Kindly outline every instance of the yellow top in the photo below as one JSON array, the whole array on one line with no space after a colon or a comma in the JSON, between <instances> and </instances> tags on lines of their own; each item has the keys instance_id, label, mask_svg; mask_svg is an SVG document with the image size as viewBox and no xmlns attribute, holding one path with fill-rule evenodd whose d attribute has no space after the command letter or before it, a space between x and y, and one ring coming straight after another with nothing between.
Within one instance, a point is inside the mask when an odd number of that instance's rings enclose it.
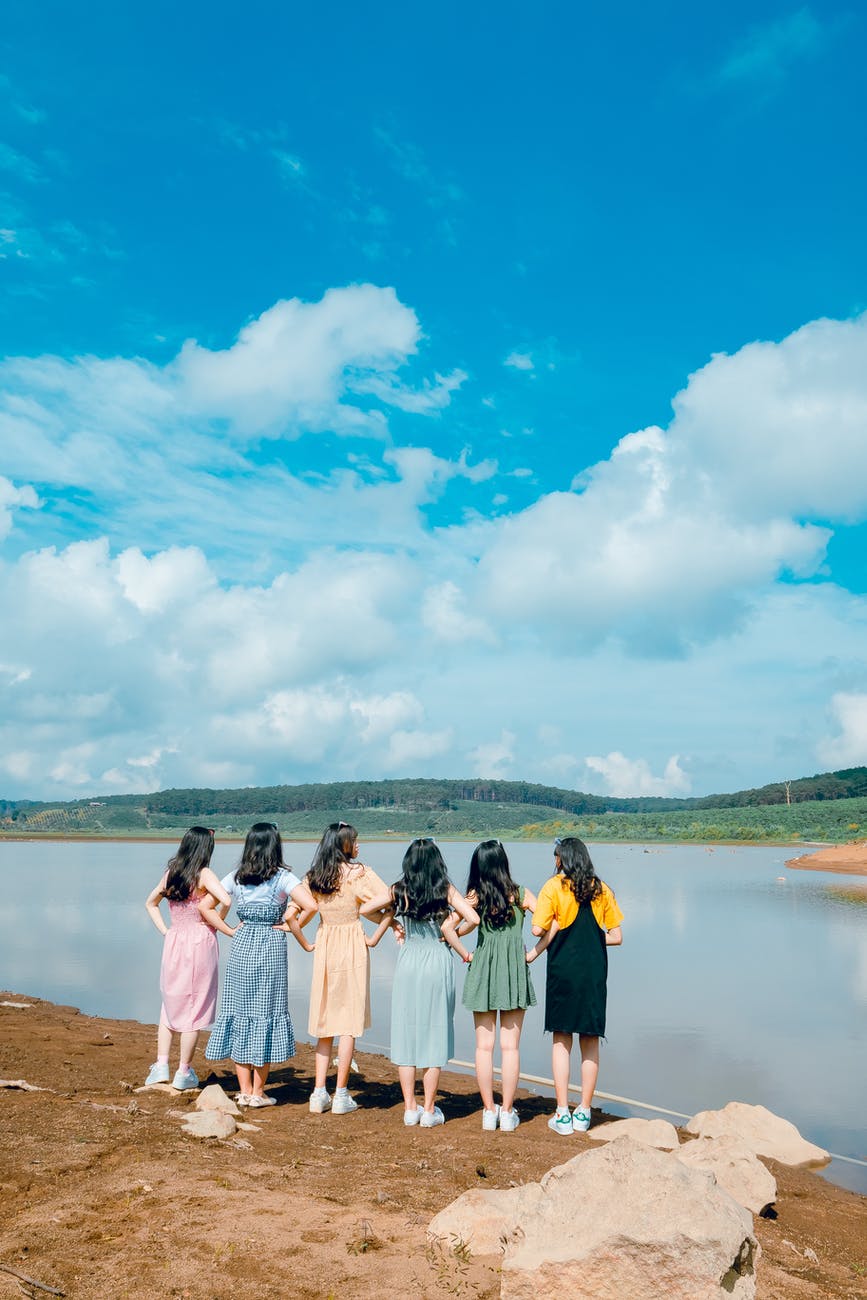
<instances>
[{"instance_id":1,"label":"yellow top","mask_svg":"<svg viewBox=\"0 0 867 1300\"><path fill-rule=\"evenodd\" d=\"M531 923L546 932L550 927L555 919L562 930L572 924L578 915L579 905L565 877L559 873L544 883L538 895L537 903ZM605 930L613 929L621 924L623 915L611 890L602 882L601 892L590 904L597 923Z\"/></svg>"}]
</instances>

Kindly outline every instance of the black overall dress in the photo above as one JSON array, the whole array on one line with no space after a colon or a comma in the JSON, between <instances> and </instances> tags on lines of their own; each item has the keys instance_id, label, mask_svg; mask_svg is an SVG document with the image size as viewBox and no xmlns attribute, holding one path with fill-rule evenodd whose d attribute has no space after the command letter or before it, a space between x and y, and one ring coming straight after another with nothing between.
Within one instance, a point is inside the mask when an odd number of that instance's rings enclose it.
<instances>
[{"instance_id":1,"label":"black overall dress","mask_svg":"<svg viewBox=\"0 0 867 1300\"><path fill-rule=\"evenodd\" d=\"M598 925L590 903L580 905L575 921L555 935L547 950L545 1028L547 1032L574 1033L604 1037L606 1022L608 958L605 931Z\"/></svg>"}]
</instances>

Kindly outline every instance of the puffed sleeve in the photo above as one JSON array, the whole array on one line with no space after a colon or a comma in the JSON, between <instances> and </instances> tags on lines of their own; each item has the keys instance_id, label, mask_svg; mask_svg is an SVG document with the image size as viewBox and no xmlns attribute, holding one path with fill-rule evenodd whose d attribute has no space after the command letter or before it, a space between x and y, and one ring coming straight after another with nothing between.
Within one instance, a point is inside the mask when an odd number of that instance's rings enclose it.
<instances>
[{"instance_id":1,"label":"puffed sleeve","mask_svg":"<svg viewBox=\"0 0 867 1300\"><path fill-rule=\"evenodd\" d=\"M365 865L358 877L353 883L356 897L362 904L388 891L388 887L375 871Z\"/></svg>"},{"instance_id":2,"label":"puffed sleeve","mask_svg":"<svg viewBox=\"0 0 867 1300\"><path fill-rule=\"evenodd\" d=\"M544 931L548 930L555 918L554 893L556 886L556 878L551 878L543 885L538 894L536 907L533 914L532 925Z\"/></svg>"},{"instance_id":3,"label":"puffed sleeve","mask_svg":"<svg viewBox=\"0 0 867 1300\"><path fill-rule=\"evenodd\" d=\"M614 894L603 881L602 890L603 907L602 912L602 924L607 931L613 929L621 924L624 918Z\"/></svg>"}]
</instances>

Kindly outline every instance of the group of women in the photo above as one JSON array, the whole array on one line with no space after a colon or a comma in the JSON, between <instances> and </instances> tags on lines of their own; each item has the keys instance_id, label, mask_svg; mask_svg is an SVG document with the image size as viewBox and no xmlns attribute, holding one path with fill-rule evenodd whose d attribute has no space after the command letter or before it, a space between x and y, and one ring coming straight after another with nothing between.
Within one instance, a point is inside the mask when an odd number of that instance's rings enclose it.
<instances>
[{"instance_id":1,"label":"group of women","mask_svg":"<svg viewBox=\"0 0 867 1300\"><path fill-rule=\"evenodd\" d=\"M256 823L247 835L239 867L220 880L210 868L214 831L198 826L188 830L145 906L164 936L158 1054L146 1083L169 1083L182 1090L199 1086L192 1062L200 1030L213 1026L204 1056L210 1060L232 1059L238 1076L239 1104L254 1108L276 1104L265 1090L270 1067L295 1055L295 1039L288 1005L286 933L314 956L308 1030L316 1040L314 1089L308 1102L311 1112L345 1114L359 1108L348 1088L355 1041L370 1025L370 951L391 928L399 945L392 992L390 1059L397 1065L407 1126L436 1127L445 1121L436 1099L441 1070L454 1054L455 953L467 966L462 999L476 1021L476 1063L484 1130L514 1131L520 1122L514 1103L520 1073L519 1046L525 1010L537 1002L528 966L547 951L545 1030L553 1033L552 1066L557 1108L548 1125L560 1135L588 1129L598 1072L600 1039L606 1031L607 948L622 942L622 915L611 890L597 877L585 844L574 836L555 842L553 874L537 896L512 878L507 854L500 841L486 840L473 851L465 895L451 883L439 846L430 837L413 840L403 858L401 877L390 887L358 858L358 836L353 826L340 821L328 826L303 881L285 867L279 830L271 823ZM568 1095L572 1043L577 1032L581 1049L581 1103L570 1113ZM232 938L218 1015L217 930ZM494 1056L498 1017L502 1065L502 1102L494 1100ZM533 948L526 950L523 940L524 914L532 913ZM335 1038L338 1042L335 1091L329 1095L328 1080ZM169 1059L173 1036L180 1037L180 1062L172 1076ZM320 919L313 943L303 931L315 915ZM160 900L168 900L172 927L165 926ZM225 919L233 904L238 922L231 927ZM422 1070L422 1103L417 1098L417 1070ZM478 929L474 951L463 940ZM376 926L367 933L362 916Z\"/></svg>"}]
</instances>

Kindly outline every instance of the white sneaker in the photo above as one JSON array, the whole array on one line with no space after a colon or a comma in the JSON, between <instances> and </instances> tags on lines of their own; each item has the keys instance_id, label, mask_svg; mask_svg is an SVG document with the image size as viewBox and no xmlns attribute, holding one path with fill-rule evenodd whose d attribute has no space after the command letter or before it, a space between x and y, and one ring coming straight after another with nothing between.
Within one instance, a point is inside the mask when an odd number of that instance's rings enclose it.
<instances>
[{"instance_id":1,"label":"white sneaker","mask_svg":"<svg viewBox=\"0 0 867 1300\"><path fill-rule=\"evenodd\" d=\"M275 1098L267 1095L248 1095L245 1105L249 1108L262 1108L272 1106L276 1106L277 1103Z\"/></svg>"},{"instance_id":2,"label":"white sneaker","mask_svg":"<svg viewBox=\"0 0 867 1300\"><path fill-rule=\"evenodd\" d=\"M332 1108L332 1100L325 1089L315 1089L310 1096L309 1103L309 1112L316 1114L321 1114Z\"/></svg>"},{"instance_id":3,"label":"white sneaker","mask_svg":"<svg viewBox=\"0 0 867 1300\"><path fill-rule=\"evenodd\" d=\"M573 1123L571 1113L567 1109L562 1113L557 1113L548 1119L548 1127L560 1135L571 1135L573 1132Z\"/></svg>"},{"instance_id":4,"label":"white sneaker","mask_svg":"<svg viewBox=\"0 0 867 1300\"><path fill-rule=\"evenodd\" d=\"M430 1128L444 1124L445 1120L444 1114L440 1108L435 1106L432 1112L422 1111L419 1121L420 1128Z\"/></svg>"},{"instance_id":5,"label":"white sneaker","mask_svg":"<svg viewBox=\"0 0 867 1300\"><path fill-rule=\"evenodd\" d=\"M499 1119L499 1124L501 1131L510 1132L515 1131L520 1123L520 1117L514 1108L510 1111L500 1110Z\"/></svg>"},{"instance_id":6,"label":"white sneaker","mask_svg":"<svg viewBox=\"0 0 867 1300\"><path fill-rule=\"evenodd\" d=\"M496 1104L493 1110L484 1109L482 1116L482 1129L485 1131L495 1131L498 1125L498 1121L500 1117L500 1106Z\"/></svg>"},{"instance_id":7,"label":"white sneaker","mask_svg":"<svg viewBox=\"0 0 867 1300\"><path fill-rule=\"evenodd\" d=\"M585 1109L579 1106L574 1111L572 1117L572 1127L574 1132L585 1132L589 1130L591 1123L591 1112L589 1108Z\"/></svg>"},{"instance_id":8,"label":"white sneaker","mask_svg":"<svg viewBox=\"0 0 867 1300\"><path fill-rule=\"evenodd\" d=\"M339 1091L335 1093L332 1105L332 1113L338 1115L351 1113L359 1108L358 1103L347 1093L341 1095Z\"/></svg>"},{"instance_id":9,"label":"white sneaker","mask_svg":"<svg viewBox=\"0 0 867 1300\"><path fill-rule=\"evenodd\" d=\"M175 1074L172 1081L172 1087L177 1090L182 1091L195 1089L199 1087L199 1080L195 1072L190 1066L184 1069L179 1068Z\"/></svg>"},{"instance_id":10,"label":"white sneaker","mask_svg":"<svg viewBox=\"0 0 867 1300\"><path fill-rule=\"evenodd\" d=\"M405 1110L404 1115L404 1125L409 1127L418 1125L422 1114L422 1110L421 1106L417 1106L414 1110Z\"/></svg>"}]
</instances>

